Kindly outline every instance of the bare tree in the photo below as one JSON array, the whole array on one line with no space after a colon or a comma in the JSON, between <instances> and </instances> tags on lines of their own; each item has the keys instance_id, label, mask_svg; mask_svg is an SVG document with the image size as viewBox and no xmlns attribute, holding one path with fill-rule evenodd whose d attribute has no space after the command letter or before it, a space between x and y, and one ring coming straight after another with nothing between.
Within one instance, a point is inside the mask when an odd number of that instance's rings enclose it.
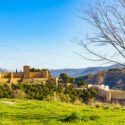
<instances>
[{"instance_id":1,"label":"bare tree","mask_svg":"<svg viewBox=\"0 0 125 125\"><path fill-rule=\"evenodd\" d=\"M125 67L125 0L97 0L96 4L95 5L90 7L84 12L81 11L83 15L82 16L81 18L85 21L89 23L92 29L91 30L89 35L87 35L86 39L76 39L78 40L80 44L79 44L83 49L84 52L86 52L86 54L81 54L82 57L86 59L91 61L95 61L105 63L110 63L124 65Z\"/></svg>"}]
</instances>

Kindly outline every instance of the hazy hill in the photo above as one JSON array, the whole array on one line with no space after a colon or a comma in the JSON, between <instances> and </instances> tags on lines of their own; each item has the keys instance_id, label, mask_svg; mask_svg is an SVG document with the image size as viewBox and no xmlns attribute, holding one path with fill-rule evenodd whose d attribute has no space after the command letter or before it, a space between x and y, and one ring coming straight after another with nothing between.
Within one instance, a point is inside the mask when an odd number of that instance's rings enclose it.
<instances>
[{"instance_id":1,"label":"hazy hill","mask_svg":"<svg viewBox=\"0 0 125 125\"><path fill-rule=\"evenodd\" d=\"M79 81L83 80L85 81L89 84L103 84L107 85L112 89L114 89L125 90L125 68L114 68L107 70L91 75L81 76L76 78L76 82Z\"/></svg>"},{"instance_id":2,"label":"hazy hill","mask_svg":"<svg viewBox=\"0 0 125 125\"><path fill-rule=\"evenodd\" d=\"M0 68L0 72L8 72L8 70Z\"/></svg>"},{"instance_id":3,"label":"hazy hill","mask_svg":"<svg viewBox=\"0 0 125 125\"><path fill-rule=\"evenodd\" d=\"M50 71L52 75L52 76L59 77L60 72L61 73L65 73L70 76L73 77L83 76L89 74L94 74L98 72L110 69L110 68L119 67L119 65L111 65L113 66L103 67L92 67L77 69L64 69L50 70Z\"/></svg>"}]
</instances>

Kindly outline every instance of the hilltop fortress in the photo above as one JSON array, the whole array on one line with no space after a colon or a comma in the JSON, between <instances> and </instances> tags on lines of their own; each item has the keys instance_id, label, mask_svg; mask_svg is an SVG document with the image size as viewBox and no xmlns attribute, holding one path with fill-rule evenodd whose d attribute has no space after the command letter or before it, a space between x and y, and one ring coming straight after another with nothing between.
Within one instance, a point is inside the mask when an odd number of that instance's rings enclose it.
<instances>
[{"instance_id":1,"label":"hilltop fortress","mask_svg":"<svg viewBox=\"0 0 125 125\"><path fill-rule=\"evenodd\" d=\"M25 83L38 84L42 83L46 84L45 83L50 81L58 86L61 86L66 87L71 86L69 87L74 87L76 89L86 89L84 88L79 88L78 85L74 84L71 84L67 83L66 86L65 85L64 83L59 83L58 85L58 78L54 77L52 77L49 71L45 69L41 70L37 69L34 70L34 68L32 69L31 70L30 66L24 66L23 68L23 72L4 72L0 73L0 82L1 84L8 83L20 83L18 82ZM108 88L110 87L108 86L103 85L105 84L98 84L92 85L94 84L90 84L89 83L88 88L95 88L96 91L97 89L98 95L99 97L104 98L105 101L108 102L112 101L113 100L125 100L125 91L112 90Z\"/></svg>"},{"instance_id":2,"label":"hilltop fortress","mask_svg":"<svg viewBox=\"0 0 125 125\"><path fill-rule=\"evenodd\" d=\"M44 70L36 72L34 72L30 70L30 66L24 66L23 68L23 72L8 72L0 73L0 83L10 83L25 82L41 82L45 83L50 80L54 83L57 84L58 82L58 78L54 77L52 77L48 70Z\"/></svg>"}]
</instances>

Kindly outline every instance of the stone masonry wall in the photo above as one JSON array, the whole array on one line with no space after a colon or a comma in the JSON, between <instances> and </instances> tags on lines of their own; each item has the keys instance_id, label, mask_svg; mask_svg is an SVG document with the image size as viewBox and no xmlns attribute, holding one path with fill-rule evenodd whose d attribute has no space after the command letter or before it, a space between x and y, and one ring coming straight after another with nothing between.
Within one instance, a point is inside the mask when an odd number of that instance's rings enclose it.
<instances>
[{"instance_id":1,"label":"stone masonry wall","mask_svg":"<svg viewBox=\"0 0 125 125\"><path fill-rule=\"evenodd\" d=\"M111 91L110 90L112 99L121 99L121 100L125 99L125 92L119 91Z\"/></svg>"},{"instance_id":2,"label":"stone masonry wall","mask_svg":"<svg viewBox=\"0 0 125 125\"><path fill-rule=\"evenodd\" d=\"M13 73L13 78L23 78L23 73Z\"/></svg>"},{"instance_id":3,"label":"stone masonry wall","mask_svg":"<svg viewBox=\"0 0 125 125\"><path fill-rule=\"evenodd\" d=\"M124 100L125 98L125 92L123 91L112 90L108 90L98 89L98 93L100 97L102 97L106 99L106 101L111 101L112 99L115 100Z\"/></svg>"},{"instance_id":4,"label":"stone masonry wall","mask_svg":"<svg viewBox=\"0 0 125 125\"><path fill-rule=\"evenodd\" d=\"M30 74L29 78L42 78L43 77L42 72L30 72Z\"/></svg>"},{"instance_id":5,"label":"stone masonry wall","mask_svg":"<svg viewBox=\"0 0 125 125\"><path fill-rule=\"evenodd\" d=\"M9 73L0 73L0 78L10 78L11 73L7 72Z\"/></svg>"}]
</instances>

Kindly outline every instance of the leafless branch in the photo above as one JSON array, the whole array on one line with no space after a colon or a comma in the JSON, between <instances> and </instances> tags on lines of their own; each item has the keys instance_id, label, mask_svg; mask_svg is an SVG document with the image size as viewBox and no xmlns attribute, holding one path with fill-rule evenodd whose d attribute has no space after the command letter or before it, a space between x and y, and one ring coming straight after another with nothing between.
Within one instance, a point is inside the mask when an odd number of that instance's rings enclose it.
<instances>
[{"instance_id":1,"label":"leafless branch","mask_svg":"<svg viewBox=\"0 0 125 125\"><path fill-rule=\"evenodd\" d=\"M97 0L96 6L88 8L88 10L84 14L82 10L81 12L84 16L79 17L86 22L87 22L95 29L93 33L92 33L84 40L79 39L80 45L83 49L85 51L90 53L88 54L91 54L90 58L84 54L84 55L81 54L79 55L86 59L92 61L97 61L109 63L109 62L117 64L124 65L125 66L124 60L125 58L125 0L113 0L113 2L111 3L107 0ZM107 56L106 51L101 52L103 53L98 53L97 50L95 52L95 46L98 47L102 47L102 50L104 46L106 47L111 46L112 50L111 51L113 50L113 52L107 52L112 56ZM118 60L118 58L121 59L123 60Z\"/></svg>"}]
</instances>

